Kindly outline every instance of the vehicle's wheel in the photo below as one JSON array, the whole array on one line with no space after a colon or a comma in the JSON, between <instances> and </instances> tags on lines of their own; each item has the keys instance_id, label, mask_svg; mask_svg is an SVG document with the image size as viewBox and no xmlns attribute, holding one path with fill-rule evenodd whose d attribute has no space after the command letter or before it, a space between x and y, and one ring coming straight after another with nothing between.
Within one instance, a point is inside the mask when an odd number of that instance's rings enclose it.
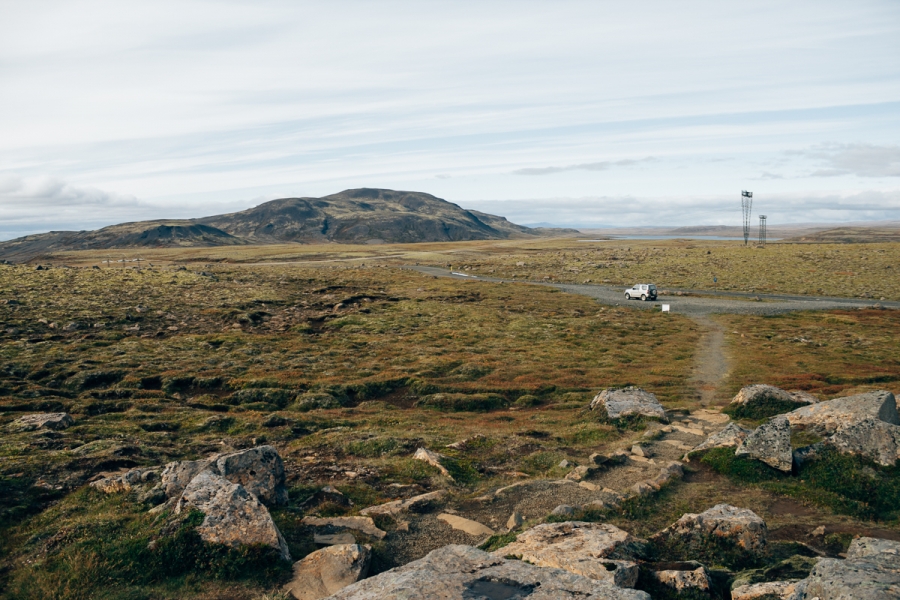
<instances>
[{"instance_id":1,"label":"vehicle's wheel","mask_svg":"<svg viewBox=\"0 0 900 600\"><path fill-rule=\"evenodd\" d=\"M641 295L641 299L642 301L646 301L647 297L646 295Z\"/></svg>"},{"instance_id":2,"label":"vehicle's wheel","mask_svg":"<svg viewBox=\"0 0 900 600\"><path fill-rule=\"evenodd\" d=\"M626 293L625 296L626 300L630 300L631 298L630 294Z\"/></svg>"}]
</instances>

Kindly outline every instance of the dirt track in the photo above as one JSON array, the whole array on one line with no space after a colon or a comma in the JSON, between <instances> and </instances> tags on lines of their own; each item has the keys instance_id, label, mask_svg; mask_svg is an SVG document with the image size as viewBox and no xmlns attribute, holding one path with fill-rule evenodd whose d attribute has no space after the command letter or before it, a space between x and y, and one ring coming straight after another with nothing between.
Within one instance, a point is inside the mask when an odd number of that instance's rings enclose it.
<instances>
[{"instance_id":1,"label":"dirt track","mask_svg":"<svg viewBox=\"0 0 900 600\"><path fill-rule=\"evenodd\" d=\"M430 275L475 282L481 281L515 283L529 283L535 285L546 285L570 293L579 294L594 298L606 304L630 306L638 309L659 310L660 305L668 304L671 312L693 317L720 313L769 315L804 310L825 310L863 308L872 307L877 301L861 299L763 294L755 294L735 292L718 292L712 297L668 295L654 302L628 301L624 300L624 287L578 284L560 284L537 282L528 282L453 274L446 269L418 266L409 268ZM900 302L878 302L882 307L900 309ZM713 294L708 290L676 290L693 294Z\"/></svg>"}]
</instances>

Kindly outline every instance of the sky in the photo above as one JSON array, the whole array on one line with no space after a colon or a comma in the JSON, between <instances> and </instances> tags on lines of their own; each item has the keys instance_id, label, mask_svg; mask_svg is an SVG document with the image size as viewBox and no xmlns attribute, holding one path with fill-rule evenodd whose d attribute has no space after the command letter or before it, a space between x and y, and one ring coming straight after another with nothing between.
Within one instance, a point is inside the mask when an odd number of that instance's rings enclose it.
<instances>
[{"instance_id":1,"label":"sky","mask_svg":"<svg viewBox=\"0 0 900 600\"><path fill-rule=\"evenodd\" d=\"M754 214L767 214L769 224L900 220L900 1L570 1L488 0L344 1L41 1L0 0L0 240L47 230L88 229L129 220L197 217L244 209L274 198L324 195L359 186L428 192L467 208L503 215L518 223L581 226L741 225L740 192L754 192Z\"/></svg>"}]
</instances>

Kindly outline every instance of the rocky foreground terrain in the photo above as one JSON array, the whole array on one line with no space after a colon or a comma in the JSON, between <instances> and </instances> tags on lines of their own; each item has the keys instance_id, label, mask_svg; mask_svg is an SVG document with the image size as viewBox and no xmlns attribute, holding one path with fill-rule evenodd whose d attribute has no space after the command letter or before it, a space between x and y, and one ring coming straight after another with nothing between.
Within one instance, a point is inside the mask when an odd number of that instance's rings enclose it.
<instances>
[{"instance_id":1,"label":"rocky foreground terrain","mask_svg":"<svg viewBox=\"0 0 900 600\"><path fill-rule=\"evenodd\" d=\"M434 448L419 447L411 457L436 469L447 484L428 491L420 486L395 486L396 499L363 507L332 486L321 486L296 508L301 527L311 532L314 549L295 564L281 594L303 600L327 598L354 600L385 598L585 599L704 598L811 600L900 598L900 541L856 536L846 547L825 543L824 531L810 533L804 541L769 538L767 523L753 511L740 506L740 499L683 516L644 540L606 521L618 512L627 511L663 492L698 460L736 471L782 474L780 481L820 477L819 493L838 494L840 485L814 470L840 468L842 456L861 466L868 479L884 479L900 461L900 417L893 393L877 391L820 402L811 394L758 384L742 389L725 411L697 411L686 418L672 418L652 393L633 387L601 390L586 408L613 422L635 418L651 424L640 443L608 455L595 453L583 464L559 464L567 473L562 479L528 478L472 498L454 489L449 458ZM188 527L207 547L258 548L267 561L288 563L292 558L287 542L269 512L289 503L283 459L272 445L260 445L248 449L214 454L204 459L106 473L90 482L90 488L109 498L132 496L163 526L144 551L160 552ZM57 433L75 425L66 412L22 415L8 426L9 431ZM369 576L375 549L396 556L401 565ZM867 498L872 510L896 510L897 481L891 480L887 498ZM756 428L744 428L727 415L739 418L751 415L762 421ZM450 444L461 453L479 443L478 437ZM854 472L831 473L853 484ZM354 509L333 517L335 506Z\"/></svg>"}]
</instances>

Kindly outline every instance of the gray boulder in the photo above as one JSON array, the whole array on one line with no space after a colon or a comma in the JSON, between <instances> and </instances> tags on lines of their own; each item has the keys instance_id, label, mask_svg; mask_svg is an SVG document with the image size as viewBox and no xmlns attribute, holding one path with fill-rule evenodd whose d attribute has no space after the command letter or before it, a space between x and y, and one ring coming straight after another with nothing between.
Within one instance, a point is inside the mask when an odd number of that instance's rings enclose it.
<instances>
[{"instance_id":1,"label":"gray boulder","mask_svg":"<svg viewBox=\"0 0 900 600\"><path fill-rule=\"evenodd\" d=\"M166 464L160 477L160 482L159 487L164 492L166 497L170 499L179 497L194 477L208 468L212 460L208 460L186 461L177 461Z\"/></svg>"},{"instance_id":2,"label":"gray boulder","mask_svg":"<svg viewBox=\"0 0 900 600\"><path fill-rule=\"evenodd\" d=\"M745 428L732 421L722 430L710 436L703 442L694 448L691 452L697 452L707 450L714 448L731 447L737 448L753 431Z\"/></svg>"},{"instance_id":3,"label":"gray boulder","mask_svg":"<svg viewBox=\"0 0 900 600\"><path fill-rule=\"evenodd\" d=\"M763 424L750 434L738 447L735 454L739 456L745 455L763 462L776 469L787 472L791 471L793 459L791 440L791 430L789 420L784 416L778 416Z\"/></svg>"},{"instance_id":4,"label":"gray boulder","mask_svg":"<svg viewBox=\"0 0 900 600\"><path fill-rule=\"evenodd\" d=\"M832 437L827 439L825 443L843 453L861 455L883 466L894 466L900 458L900 426L876 419L868 418L848 425L838 430Z\"/></svg>"},{"instance_id":5,"label":"gray boulder","mask_svg":"<svg viewBox=\"0 0 900 600\"><path fill-rule=\"evenodd\" d=\"M806 587L806 580L801 581L788 581L764 582L739 586L734 588L731 593L731 600L803 600Z\"/></svg>"},{"instance_id":6,"label":"gray boulder","mask_svg":"<svg viewBox=\"0 0 900 600\"><path fill-rule=\"evenodd\" d=\"M14 421L10 425L10 429L14 431L31 431L39 429L50 429L55 430L64 429L74 424L74 420L68 413L41 413L22 416Z\"/></svg>"},{"instance_id":7,"label":"gray boulder","mask_svg":"<svg viewBox=\"0 0 900 600\"><path fill-rule=\"evenodd\" d=\"M881 600L900 599L900 542L870 538L858 538L851 543L846 560L824 558L819 561L806 581L805 599L818 598L822 600Z\"/></svg>"},{"instance_id":8,"label":"gray boulder","mask_svg":"<svg viewBox=\"0 0 900 600\"><path fill-rule=\"evenodd\" d=\"M193 508L204 513L204 520L196 529L202 539L209 543L217 543L235 547L244 545L261 544L275 548L284 560L290 560L290 554L286 542L271 517L265 506L260 503L258 499L239 484L233 483L210 471L203 471L191 480L175 507L176 515Z\"/></svg>"},{"instance_id":9,"label":"gray boulder","mask_svg":"<svg viewBox=\"0 0 900 600\"><path fill-rule=\"evenodd\" d=\"M386 598L405 599L454 600L495 598L541 600L650 600L650 596L644 592L619 588L610 583L594 580L559 569L533 566L522 561L505 559L468 546L448 545L433 551L423 558L348 586L332 596L330 600L382 600Z\"/></svg>"},{"instance_id":10,"label":"gray boulder","mask_svg":"<svg viewBox=\"0 0 900 600\"><path fill-rule=\"evenodd\" d=\"M293 565L293 579L282 588L296 600L317 600L328 597L344 588L365 578L368 572L371 556L371 547L366 545L349 544L330 546L313 552Z\"/></svg>"},{"instance_id":11,"label":"gray boulder","mask_svg":"<svg viewBox=\"0 0 900 600\"><path fill-rule=\"evenodd\" d=\"M811 404L816 402L816 398L802 391L789 392L775 386L764 384L756 384L743 387L733 399L731 404L739 404L750 406L772 403L796 404L798 405Z\"/></svg>"},{"instance_id":12,"label":"gray boulder","mask_svg":"<svg viewBox=\"0 0 900 600\"><path fill-rule=\"evenodd\" d=\"M605 389L598 393L590 403L590 410L604 409L609 419L616 419L624 417L640 415L658 419L662 421L667 421L665 411L655 395L633 386L620 389Z\"/></svg>"},{"instance_id":13,"label":"gray boulder","mask_svg":"<svg viewBox=\"0 0 900 600\"><path fill-rule=\"evenodd\" d=\"M285 475L283 462L276 449L268 444L241 451L222 455L215 459L213 465L218 473L227 480L241 485L265 504L275 506L287 504L288 496L285 484Z\"/></svg>"},{"instance_id":14,"label":"gray boulder","mask_svg":"<svg viewBox=\"0 0 900 600\"><path fill-rule=\"evenodd\" d=\"M755 553L764 550L767 540L767 527L765 521L752 511L725 504L719 504L699 514L689 513L685 514L671 526L653 536L654 539L676 537L687 543L698 542L702 543L709 539L722 539L727 540L746 551Z\"/></svg>"},{"instance_id":15,"label":"gray boulder","mask_svg":"<svg viewBox=\"0 0 900 600\"><path fill-rule=\"evenodd\" d=\"M555 567L596 580L607 581L621 587L633 587L637 581L639 569L633 558L641 552L646 541L639 539L612 525L607 524L571 521L560 523L550 523L538 525L519 534L514 542L492 553L497 556L514 557L540 567Z\"/></svg>"},{"instance_id":16,"label":"gray boulder","mask_svg":"<svg viewBox=\"0 0 900 600\"><path fill-rule=\"evenodd\" d=\"M830 435L844 426L867 419L874 419L900 426L900 417L894 395L888 391L876 391L818 403L797 409L785 415L792 428L803 428L822 436Z\"/></svg>"}]
</instances>

